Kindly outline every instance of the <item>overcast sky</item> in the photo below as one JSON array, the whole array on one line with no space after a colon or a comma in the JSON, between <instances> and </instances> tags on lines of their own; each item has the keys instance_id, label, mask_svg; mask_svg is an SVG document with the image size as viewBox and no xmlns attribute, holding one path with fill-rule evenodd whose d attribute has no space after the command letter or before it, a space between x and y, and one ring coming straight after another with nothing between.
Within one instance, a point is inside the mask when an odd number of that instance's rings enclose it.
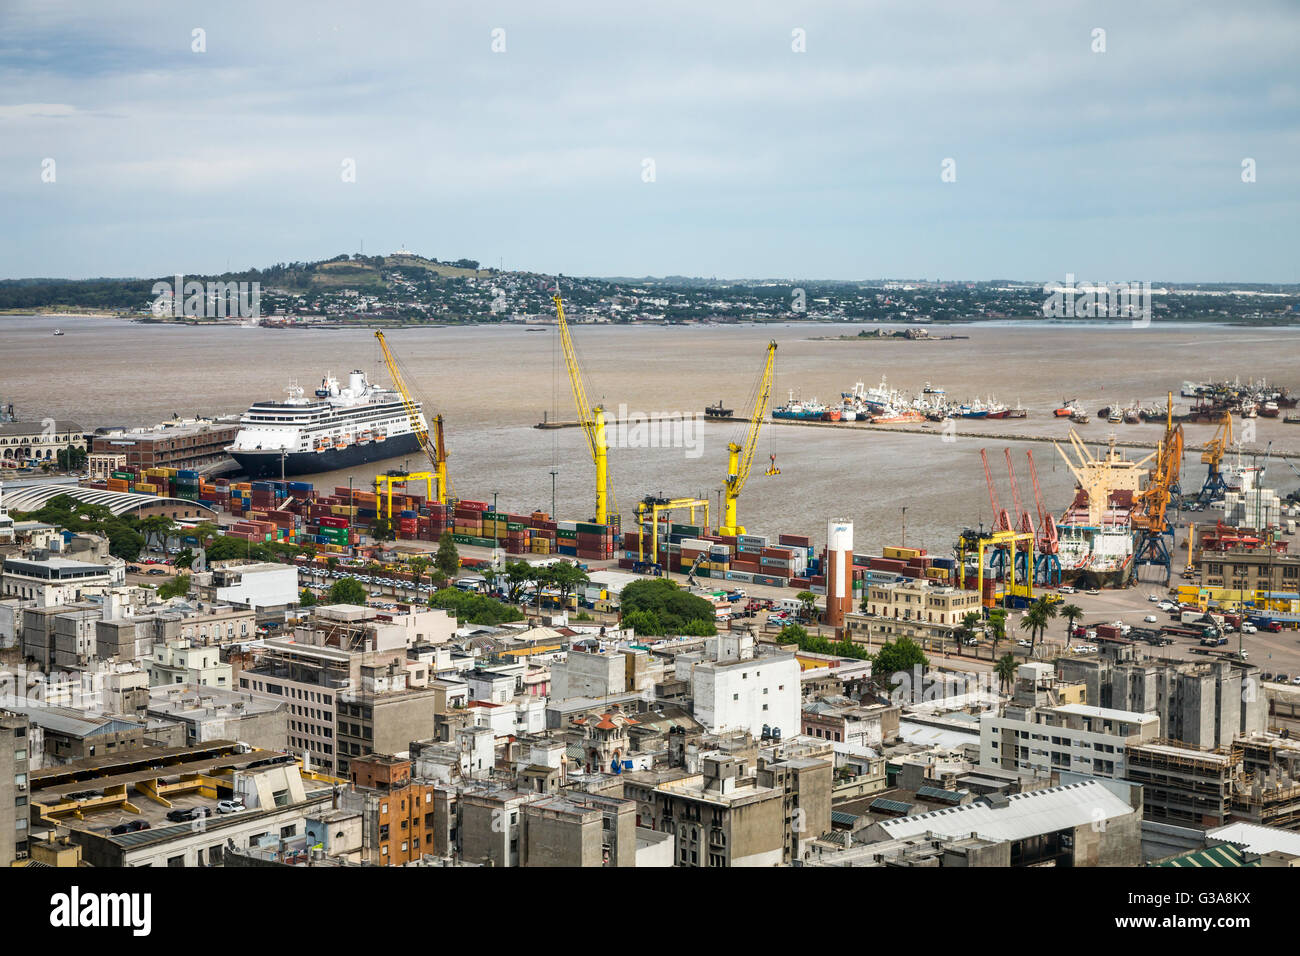
<instances>
[{"instance_id":1,"label":"overcast sky","mask_svg":"<svg viewBox=\"0 0 1300 956\"><path fill-rule=\"evenodd\" d=\"M994 278L1181 281L1297 281L1300 231L1300 2L1183 2L768 2L717 0L682 2L245 2L0 0L0 276L147 276L237 268L399 249L556 274L820 278ZM1254 159L1256 182L1242 182L1244 159ZM942 181L946 159L954 160L955 182ZM355 162L355 182L344 182L344 161ZM207 51L192 51L199 28Z\"/></svg>"}]
</instances>

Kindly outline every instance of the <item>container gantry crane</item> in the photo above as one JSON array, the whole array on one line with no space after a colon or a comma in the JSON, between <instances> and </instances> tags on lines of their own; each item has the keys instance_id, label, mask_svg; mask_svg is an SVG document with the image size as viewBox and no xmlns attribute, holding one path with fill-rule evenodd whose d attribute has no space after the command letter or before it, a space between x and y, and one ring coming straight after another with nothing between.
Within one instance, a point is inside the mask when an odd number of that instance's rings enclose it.
<instances>
[{"instance_id":1,"label":"container gantry crane","mask_svg":"<svg viewBox=\"0 0 1300 956\"><path fill-rule=\"evenodd\" d=\"M765 363L756 387L756 398L749 416L749 423L743 444L728 443L728 474L724 482L723 520L718 529L719 535L737 535L746 533L744 526L739 525L737 515L737 501L751 470L763 420L767 413L773 386L777 343L773 340L768 343ZM774 462L769 474L776 473Z\"/></svg>"},{"instance_id":2,"label":"container gantry crane","mask_svg":"<svg viewBox=\"0 0 1300 956\"><path fill-rule=\"evenodd\" d=\"M1222 473L1222 464L1227 451L1233 443L1233 427L1231 411L1225 411L1213 438L1204 445L1200 461L1208 466L1207 474L1196 500L1203 505L1222 496L1226 491L1226 485Z\"/></svg>"},{"instance_id":3,"label":"container gantry crane","mask_svg":"<svg viewBox=\"0 0 1300 956\"><path fill-rule=\"evenodd\" d=\"M992 532L1012 531L1013 523L1008 512L1000 506L988 461L986 450L981 449L980 454L986 480L991 508L993 513ZM996 579L1006 579L1009 556L1006 550L1000 546L993 548L990 563L990 569Z\"/></svg>"},{"instance_id":4,"label":"container gantry crane","mask_svg":"<svg viewBox=\"0 0 1300 956\"><path fill-rule=\"evenodd\" d=\"M1003 449L1007 466L1014 510L1014 529L1032 536L1036 534L1033 516L1023 507L1009 447ZM1030 566L1030 555L1033 549L1026 543L1019 543L1015 558L1017 562L1017 576L1024 580L1031 579L1033 570Z\"/></svg>"},{"instance_id":5,"label":"container gantry crane","mask_svg":"<svg viewBox=\"0 0 1300 956\"><path fill-rule=\"evenodd\" d=\"M434 476L436 501L441 505L448 504L447 454L445 444L442 415L435 416L434 436L431 437L424 417L417 405L394 354L388 344L382 330L376 329L375 334L391 376L405 408L410 424L419 444L431 463Z\"/></svg>"},{"instance_id":6,"label":"container gantry crane","mask_svg":"<svg viewBox=\"0 0 1300 956\"><path fill-rule=\"evenodd\" d=\"M1038 583L1047 586L1058 586L1061 582L1061 567L1059 557L1059 539L1054 517L1044 506L1039 480L1031 449L1026 451L1038 518L1038 524L1035 545L1038 554L1036 572Z\"/></svg>"},{"instance_id":7,"label":"container gantry crane","mask_svg":"<svg viewBox=\"0 0 1300 956\"><path fill-rule=\"evenodd\" d=\"M564 311L558 280L553 297L562 347L580 425L583 431L596 471L596 494L594 524L608 525L611 512L617 514L616 505L611 508L612 498L608 488L607 444L605 426L604 410L602 406L591 406L587 397L574 345Z\"/></svg>"},{"instance_id":8,"label":"container gantry crane","mask_svg":"<svg viewBox=\"0 0 1300 956\"><path fill-rule=\"evenodd\" d=\"M1167 416L1166 430L1158 445L1155 462L1148 475L1147 485L1138 495L1142 511L1134 518L1135 538L1133 551L1132 574L1136 580L1139 566L1152 565L1164 568L1166 585L1172 576L1172 555L1174 548L1174 530L1167 516L1167 509L1172 499L1172 490L1178 486L1184 447L1183 427L1172 422L1172 404Z\"/></svg>"}]
</instances>

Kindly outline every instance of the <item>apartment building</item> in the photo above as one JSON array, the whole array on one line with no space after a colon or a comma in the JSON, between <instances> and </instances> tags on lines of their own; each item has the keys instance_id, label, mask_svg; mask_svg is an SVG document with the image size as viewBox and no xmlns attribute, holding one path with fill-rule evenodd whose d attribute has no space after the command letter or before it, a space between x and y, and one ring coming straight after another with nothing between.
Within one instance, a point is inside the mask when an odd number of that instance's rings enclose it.
<instances>
[{"instance_id":1,"label":"apartment building","mask_svg":"<svg viewBox=\"0 0 1300 956\"><path fill-rule=\"evenodd\" d=\"M0 867L8 866L16 860L26 859L29 852L29 824L30 820L28 775L29 733L28 721L22 715L0 710Z\"/></svg>"},{"instance_id":2,"label":"apartment building","mask_svg":"<svg viewBox=\"0 0 1300 956\"><path fill-rule=\"evenodd\" d=\"M1069 704L1053 707L1029 707L1009 703L1001 716L989 712L980 717L980 766L1016 771L1052 771L1111 779L1124 779L1126 772L1126 747L1156 739L1159 735L1159 719L1154 715L1109 709L1082 704Z\"/></svg>"}]
</instances>

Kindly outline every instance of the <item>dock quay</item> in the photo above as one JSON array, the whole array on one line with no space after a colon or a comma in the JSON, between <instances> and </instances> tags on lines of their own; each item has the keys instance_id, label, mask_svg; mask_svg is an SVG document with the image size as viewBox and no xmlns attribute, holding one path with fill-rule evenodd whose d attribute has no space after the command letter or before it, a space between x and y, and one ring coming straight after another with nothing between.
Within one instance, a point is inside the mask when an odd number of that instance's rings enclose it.
<instances>
[{"instance_id":1,"label":"dock quay","mask_svg":"<svg viewBox=\"0 0 1300 956\"><path fill-rule=\"evenodd\" d=\"M813 420L765 419L764 425L825 428L840 431L859 430L934 436L943 434L946 423L904 424L875 424L868 422L832 422ZM973 431L964 425L958 425L956 434L963 439L972 438L990 441L1013 442L1057 443L1068 440L1063 436L1034 435L1011 432ZM1151 451L1156 450L1158 442L1116 439L1114 447ZM543 420L532 427L539 429L554 429L580 427L580 421ZM734 416L728 417L708 416L708 422L745 424L748 420ZM1274 450L1270 453L1273 458L1300 460L1300 453ZM1207 446L1188 443L1185 448L1188 453L1202 451ZM607 428L627 423L621 421L608 421ZM1093 436L1082 436L1085 442L1093 440ZM949 419L953 422L971 421L960 419Z\"/></svg>"}]
</instances>

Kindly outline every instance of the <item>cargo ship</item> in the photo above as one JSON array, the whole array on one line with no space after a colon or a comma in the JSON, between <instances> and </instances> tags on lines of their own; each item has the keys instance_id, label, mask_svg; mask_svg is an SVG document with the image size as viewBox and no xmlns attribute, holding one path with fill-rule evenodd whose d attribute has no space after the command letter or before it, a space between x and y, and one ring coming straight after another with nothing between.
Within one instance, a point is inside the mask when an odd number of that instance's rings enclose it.
<instances>
[{"instance_id":1,"label":"cargo ship","mask_svg":"<svg viewBox=\"0 0 1300 956\"><path fill-rule=\"evenodd\" d=\"M420 442L399 392L370 384L361 370L353 370L345 386L328 373L309 400L302 387L292 384L286 389L288 396L284 402L269 401L256 403L240 418L240 429L227 451L249 478L274 477L328 472L419 452ZM428 429L419 402L413 404L420 427Z\"/></svg>"},{"instance_id":2,"label":"cargo ship","mask_svg":"<svg viewBox=\"0 0 1300 956\"><path fill-rule=\"evenodd\" d=\"M1093 456L1073 429L1070 434L1073 457L1058 445L1057 450L1076 479L1075 497L1057 523L1060 561L1063 571L1091 571L1103 574L1127 569L1133 560L1134 530L1133 518L1140 507L1140 495L1146 472L1145 466L1155 454L1138 461L1125 459L1115 449L1115 435L1111 435L1106 453L1099 457Z\"/></svg>"},{"instance_id":3,"label":"cargo ship","mask_svg":"<svg viewBox=\"0 0 1300 956\"><path fill-rule=\"evenodd\" d=\"M777 419L809 421L820 420L827 409L815 399L810 402L805 403L794 398L793 390L791 391L786 404L772 410L772 418Z\"/></svg>"}]
</instances>

